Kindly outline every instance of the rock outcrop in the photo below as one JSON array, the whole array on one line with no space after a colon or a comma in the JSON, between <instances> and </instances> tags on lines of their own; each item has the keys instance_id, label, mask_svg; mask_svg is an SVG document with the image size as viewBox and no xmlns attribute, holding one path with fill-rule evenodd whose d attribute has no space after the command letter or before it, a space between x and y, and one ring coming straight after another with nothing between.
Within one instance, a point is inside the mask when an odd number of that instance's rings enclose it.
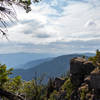
<instances>
[{"instance_id":1,"label":"rock outcrop","mask_svg":"<svg viewBox=\"0 0 100 100\"><path fill-rule=\"evenodd\" d=\"M54 84L54 88L58 91L63 84L64 84L65 80L62 78L60 78L56 77L53 83Z\"/></svg>"},{"instance_id":2,"label":"rock outcrop","mask_svg":"<svg viewBox=\"0 0 100 100\"><path fill-rule=\"evenodd\" d=\"M100 90L100 70L99 69L95 69L95 70L91 72L90 83L91 88L95 89L96 90Z\"/></svg>"},{"instance_id":3,"label":"rock outcrop","mask_svg":"<svg viewBox=\"0 0 100 100\"><path fill-rule=\"evenodd\" d=\"M60 98L64 97L65 93L65 91L61 92L63 91L60 91L62 85L64 84L65 80L65 79L57 77L56 76L55 80L50 79L49 82L49 84L47 88L47 98L49 98L51 93L55 90L60 92L60 95L55 97L58 99L56 100L64 100Z\"/></svg>"},{"instance_id":4,"label":"rock outcrop","mask_svg":"<svg viewBox=\"0 0 100 100\"><path fill-rule=\"evenodd\" d=\"M53 90L56 90L57 94L55 95L56 99L54 100L100 100L100 67L99 69L96 65L95 67L94 64L90 61L89 61L84 58L76 57L78 58L73 58L70 63L70 77L66 78L66 80L65 80L61 78L55 78L55 80L53 82ZM68 81L69 80L71 81Z\"/></svg>"},{"instance_id":5,"label":"rock outcrop","mask_svg":"<svg viewBox=\"0 0 100 100\"><path fill-rule=\"evenodd\" d=\"M86 59L78 57L79 58L73 58L70 63L70 77L72 82L76 87L81 85L82 82L84 82L84 78L90 74L90 73L95 67L91 61L87 61Z\"/></svg>"},{"instance_id":6,"label":"rock outcrop","mask_svg":"<svg viewBox=\"0 0 100 100\"><path fill-rule=\"evenodd\" d=\"M93 70L90 75L86 78L85 79L84 83L82 83L80 87L79 87L77 91L80 96L79 95L80 99L81 100L82 97L83 99L84 100L100 100L100 69L97 68ZM84 97L83 95L84 93Z\"/></svg>"},{"instance_id":7,"label":"rock outcrop","mask_svg":"<svg viewBox=\"0 0 100 100\"><path fill-rule=\"evenodd\" d=\"M73 92L71 96L71 100L100 100L100 70L99 68L94 66L92 62L85 60L87 59L81 58L74 58L71 60L70 67L70 72L71 76L70 77L73 84L73 86L74 84L76 88Z\"/></svg>"}]
</instances>

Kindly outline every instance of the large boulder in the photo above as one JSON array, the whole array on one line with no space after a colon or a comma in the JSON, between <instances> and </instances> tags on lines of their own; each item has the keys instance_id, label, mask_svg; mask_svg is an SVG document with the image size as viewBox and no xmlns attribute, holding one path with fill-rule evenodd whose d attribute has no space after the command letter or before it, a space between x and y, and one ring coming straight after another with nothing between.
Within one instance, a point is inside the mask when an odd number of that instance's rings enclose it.
<instances>
[{"instance_id":1,"label":"large boulder","mask_svg":"<svg viewBox=\"0 0 100 100\"><path fill-rule=\"evenodd\" d=\"M100 69L96 68L95 70L91 72L90 79L90 87L96 91L99 91L100 93Z\"/></svg>"},{"instance_id":2,"label":"large boulder","mask_svg":"<svg viewBox=\"0 0 100 100\"><path fill-rule=\"evenodd\" d=\"M90 74L90 73L95 67L91 61L87 61L85 58L75 57L77 58L73 58L70 63L70 77L72 82L75 86L79 86L84 82L84 78L88 75Z\"/></svg>"}]
</instances>

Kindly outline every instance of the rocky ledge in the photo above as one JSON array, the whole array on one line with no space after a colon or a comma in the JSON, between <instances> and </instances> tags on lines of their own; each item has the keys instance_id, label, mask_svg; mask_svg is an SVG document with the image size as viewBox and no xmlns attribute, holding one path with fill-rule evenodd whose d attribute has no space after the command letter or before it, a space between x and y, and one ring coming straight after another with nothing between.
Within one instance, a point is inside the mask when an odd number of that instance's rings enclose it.
<instances>
[{"instance_id":1,"label":"rocky ledge","mask_svg":"<svg viewBox=\"0 0 100 100\"><path fill-rule=\"evenodd\" d=\"M70 63L70 77L71 81L75 87L76 87L71 96L71 100L100 100L100 69L98 67L94 66L92 62L85 60L87 59L81 58L73 58Z\"/></svg>"}]
</instances>

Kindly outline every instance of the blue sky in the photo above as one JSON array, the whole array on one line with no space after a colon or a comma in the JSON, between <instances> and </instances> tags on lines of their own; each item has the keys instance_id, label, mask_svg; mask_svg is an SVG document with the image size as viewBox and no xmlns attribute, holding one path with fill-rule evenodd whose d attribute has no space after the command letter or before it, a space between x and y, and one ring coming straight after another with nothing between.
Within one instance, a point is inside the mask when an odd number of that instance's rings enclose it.
<instances>
[{"instance_id":1,"label":"blue sky","mask_svg":"<svg viewBox=\"0 0 100 100\"><path fill-rule=\"evenodd\" d=\"M16 7L18 22L11 24L8 28L8 37L10 40L9 42L4 38L0 40L0 53L11 53L20 52L47 53L66 54L71 53L90 52L95 52L96 49L100 49L100 44L99 46L100 40L100 0L42 0L40 3L31 5L32 9L32 11L27 14L25 12L22 8Z\"/></svg>"}]
</instances>

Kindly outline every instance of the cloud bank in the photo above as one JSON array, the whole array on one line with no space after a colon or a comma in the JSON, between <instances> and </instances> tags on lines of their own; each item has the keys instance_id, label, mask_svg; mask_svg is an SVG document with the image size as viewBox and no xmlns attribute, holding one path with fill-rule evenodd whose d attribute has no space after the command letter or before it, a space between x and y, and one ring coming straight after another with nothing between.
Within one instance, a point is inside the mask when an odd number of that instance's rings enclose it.
<instances>
[{"instance_id":1,"label":"cloud bank","mask_svg":"<svg viewBox=\"0 0 100 100\"><path fill-rule=\"evenodd\" d=\"M89 52L93 52L97 49L100 49L99 43L100 41L100 0L52 0L54 1L48 0L44 0L46 1L42 1L38 4L35 4L31 5L32 9L32 11L27 14L26 15L25 11L20 8L20 10L16 10L18 19L18 23L13 24L9 25L8 30L8 36L10 40L10 42L9 42L4 38L1 37L0 42L1 48L0 52L2 53L17 52L30 52L45 53L43 52L49 53L49 49L52 53L58 53L62 54L66 53Z\"/></svg>"}]
</instances>

